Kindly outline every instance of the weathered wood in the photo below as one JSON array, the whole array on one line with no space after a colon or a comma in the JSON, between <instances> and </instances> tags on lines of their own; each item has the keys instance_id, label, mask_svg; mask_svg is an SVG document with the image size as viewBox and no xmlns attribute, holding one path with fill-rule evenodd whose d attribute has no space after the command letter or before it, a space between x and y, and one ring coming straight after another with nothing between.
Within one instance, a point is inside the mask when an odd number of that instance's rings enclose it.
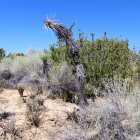
<instances>
[{"instance_id":1,"label":"weathered wood","mask_svg":"<svg viewBox=\"0 0 140 140\"><path fill-rule=\"evenodd\" d=\"M76 74L78 82L79 93L80 93L79 97L80 101L80 104L85 106L86 104L87 106L87 102L84 90L84 86L86 78L85 79L85 74L83 66L81 60L79 52L79 45L78 47L74 40L72 36L72 27L70 28L66 28L64 25L52 22L51 20L47 20L46 19L45 24L48 28L52 29L58 38L60 40L66 43L66 47L67 45L69 55L71 56L75 64L76 70Z\"/></svg>"}]
</instances>

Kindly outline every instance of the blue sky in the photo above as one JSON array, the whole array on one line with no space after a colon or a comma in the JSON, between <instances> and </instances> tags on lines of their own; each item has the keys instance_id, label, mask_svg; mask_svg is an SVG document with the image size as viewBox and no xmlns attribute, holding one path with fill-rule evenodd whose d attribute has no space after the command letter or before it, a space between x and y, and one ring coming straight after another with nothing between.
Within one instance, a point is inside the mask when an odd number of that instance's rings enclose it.
<instances>
[{"instance_id":1,"label":"blue sky","mask_svg":"<svg viewBox=\"0 0 140 140\"><path fill-rule=\"evenodd\" d=\"M4 48L7 53L22 52L27 53L29 48L35 48L36 50L49 49L49 45L56 42L56 37L51 31L47 32L43 29L43 21L47 16L47 15L51 17L54 13L56 15L54 19L59 20L69 27L73 21L77 22L74 28L74 37L77 38L78 36L78 31L79 27L90 39L90 33L93 32L95 33L95 38L102 37L104 32L107 32L108 37L115 37L129 40L129 47L132 48L135 46L135 48L140 49L140 0L0 0L0 48Z\"/></svg>"}]
</instances>

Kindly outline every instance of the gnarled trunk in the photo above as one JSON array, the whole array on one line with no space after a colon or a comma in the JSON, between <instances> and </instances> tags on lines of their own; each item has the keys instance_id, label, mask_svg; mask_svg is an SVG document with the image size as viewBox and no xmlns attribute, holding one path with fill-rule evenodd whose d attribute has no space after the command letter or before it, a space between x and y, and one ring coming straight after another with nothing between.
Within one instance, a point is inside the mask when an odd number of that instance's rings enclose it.
<instances>
[{"instance_id":1,"label":"gnarled trunk","mask_svg":"<svg viewBox=\"0 0 140 140\"><path fill-rule=\"evenodd\" d=\"M46 20L45 23L45 25L53 30L58 38L60 40L66 43L66 47L67 45L69 55L71 56L75 64L76 68L76 74L78 82L79 91L80 95L79 94L80 104L83 105L87 105L87 102L84 89L85 79L86 81L84 69L82 64L79 52L79 48L72 37L72 32L71 28L69 29L68 29L64 26L61 24L53 23L52 21L48 20Z\"/></svg>"}]
</instances>

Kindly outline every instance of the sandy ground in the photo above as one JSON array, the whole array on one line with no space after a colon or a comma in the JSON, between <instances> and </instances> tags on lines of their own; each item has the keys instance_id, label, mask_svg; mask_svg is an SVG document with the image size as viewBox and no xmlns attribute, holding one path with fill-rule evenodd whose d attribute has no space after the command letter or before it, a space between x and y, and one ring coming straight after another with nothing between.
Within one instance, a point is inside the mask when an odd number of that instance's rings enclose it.
<instances>
[{"instance_id":1,"label":"sandy ground","mask_svg":"<svg viewBox=\"0 0 140 140\"><path fill-rule=\"evenodd\" d=\"M22 138L17 137L16 139L29 140L58 140L61 135L72 126L71 122L66 120L67 118L67 113L65 112L72 112L76 106L77 109L79 107L74 104L64 102L60 99L56 99L54 100L50 99L46 99L44 103L44 110L42 116L42 121L39 127L40 128L37 128L33 126L27 121L26 112L26 103L24 103L22 99L19 95L17 90L10 90L4 89L4 90L0 92L0 112L9 112L13 114L6 119L4 119L0 120L0 126L4 126L5 125L10 124L11 120L15 120L16 129L17 128L21 129L20 130L20 135ZM0 140L3 140L4 138L4 132L2 128L0 128ZM10 140L12 139L10 135L8 133L6 136L8 140ZM24 95L25 96L30 93L25 92Z\"/></svg>"}]
</instances>

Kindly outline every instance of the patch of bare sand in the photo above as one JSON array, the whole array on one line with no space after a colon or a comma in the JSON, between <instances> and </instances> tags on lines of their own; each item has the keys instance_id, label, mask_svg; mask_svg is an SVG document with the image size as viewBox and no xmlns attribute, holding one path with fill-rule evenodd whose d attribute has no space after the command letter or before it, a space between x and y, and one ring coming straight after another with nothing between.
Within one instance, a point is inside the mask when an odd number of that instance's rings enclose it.
<instances>
[{"instance_id":1,"label":"patch of bare sand","mask_svg":"<svg viewBox=\"0 0 140 140\"><path fill-rule=\"evenodd\" d=\"M3 112L10 112L14 114L15 114L15 122L16 126L22 130L20 133L21 137L22 135L22 140L57 140L65 130L72 127L72 123L71 122L66 120L67 118L67 113L65 112L71 112L75 109L73 108L78 108L78 106L74 104L70 103L63 102L61 99L52 100L50 99L46 99L44 103L44 108L45 108L42 115L42 122L39 128L34 128L36 127L30 125L28 121L26 119L26 103L24 103L22 99L19 95L17 90L4 89L0 94L0 111ZM1 135L3 134L2 129L0 129L1 132L0 133ZM3 124L5 120L0 122L2 126L2 122ZM26 93L25 93L24 96L28 94ZM12 138L8 137L9 140ZM0 136L0 138L4 138L1 136ZM16 138L19 139L21 138Z\"/></svg>"}]
</instances>

